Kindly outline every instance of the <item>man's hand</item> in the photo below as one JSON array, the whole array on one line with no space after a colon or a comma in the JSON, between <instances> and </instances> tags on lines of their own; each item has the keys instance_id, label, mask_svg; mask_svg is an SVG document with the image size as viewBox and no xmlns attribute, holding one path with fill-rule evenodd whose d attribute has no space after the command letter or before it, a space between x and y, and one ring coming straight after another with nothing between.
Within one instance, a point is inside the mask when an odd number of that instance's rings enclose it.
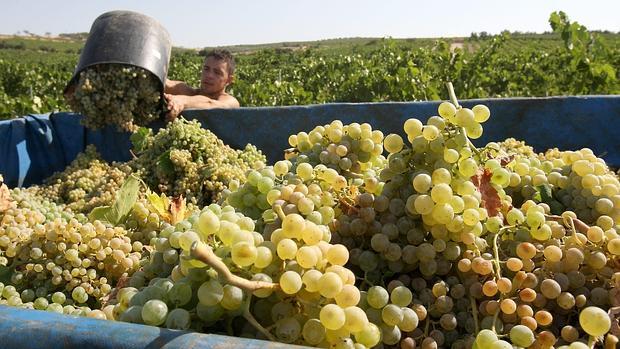
<instances>
[{"instance_id":1,"label":"man's hand","mask_svg":"<svg viewBox=\"0 0 620 349\"><path fill-rule=\"evenodd\" d=\"M166 115L166 121L170 122L176 119L181 113L184 110L185 106L184 100L186 96L181 96L168 94L164 94L164 98L166 99L168 109L168 113Z\"/></svg>"}]
</instances>

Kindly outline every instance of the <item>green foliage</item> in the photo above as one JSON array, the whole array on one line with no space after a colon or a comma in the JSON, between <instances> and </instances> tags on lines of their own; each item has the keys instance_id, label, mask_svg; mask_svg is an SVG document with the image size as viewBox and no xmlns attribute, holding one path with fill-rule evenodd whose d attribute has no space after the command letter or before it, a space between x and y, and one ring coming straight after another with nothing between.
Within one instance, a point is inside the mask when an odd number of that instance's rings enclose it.
<instances>
[{"instance_id":1,"label":"green foliage","mask_svg":"<svg viewBox=\"0 0 620 349\"><path fill-rule=\"evenodd\" d=\"M563 11L551 14L549 21L553 34L504 33L495 36L479 33L463 41L463 48L454 48L449 41L419 41L384 39L363 39L329 40L311 43L285 43L260 46L260 51L250 52L251 47L233 47L238 62L235 81L230 90L243 106L267 106L300 105L336 102L374 102L448 99L444 86L446 81L454 81L460 98L526 97L560 95L620 94L620 36L609 33L592 33L576 22L571 22ZM43 45L26 42L26 51L12 48L0 49L0 119L40 112L69 109L62 95L63 90L72 75L78 56L63 52L61 46L44 45L56 49L58 53L42 52L39 48ZM169 68L169 78L198 86L203 57L199 51L174 49ZM10 42L15 46L22 42Z\"/></svg>"},{"instance_id":2,"label":"green foliage","mask_svg":"<svg viewBox=\"0 0 620 349\"><path fill-rule=\"evenodd\" d=\"M124 182L117 194L114 203L110 206L102 206L94 208L88 216L91 221L97 220L115 225L117 225L124 222L137 200L141 182L139 178L131 174Z\"/></svg>"}]
</instances>

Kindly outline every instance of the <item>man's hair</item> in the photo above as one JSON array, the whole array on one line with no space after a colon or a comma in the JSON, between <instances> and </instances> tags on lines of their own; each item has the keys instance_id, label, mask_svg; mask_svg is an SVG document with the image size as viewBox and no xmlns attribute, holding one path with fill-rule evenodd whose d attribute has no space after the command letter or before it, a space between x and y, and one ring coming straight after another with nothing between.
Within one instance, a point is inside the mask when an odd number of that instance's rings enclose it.
<instances>
[{"instance_id":1,"label":"man's hair","mask_svg":"<svg viewBox=\"0 0 620 349\"><path fill-rule=\"evenodd\" d=\"M235 61L233 56L231 52L227 50L223 49L215 49L211 51L209 51L206 55L205 60L210 57L213 57L219 60L223 60L227 63L228 71L228 75L233 75L235 70Z\"/></svg>"}]
</instances>

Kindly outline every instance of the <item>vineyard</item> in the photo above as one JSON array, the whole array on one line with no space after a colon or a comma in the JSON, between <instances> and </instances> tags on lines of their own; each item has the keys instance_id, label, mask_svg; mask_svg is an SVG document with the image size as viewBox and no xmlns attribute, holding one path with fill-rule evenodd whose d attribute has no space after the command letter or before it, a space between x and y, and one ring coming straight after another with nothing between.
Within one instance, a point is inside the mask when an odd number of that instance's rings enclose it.
<instances>
[{"instance_id":1,"label":"vineyard","mask_svg":"<svg viewBox=\"0 0 620 349\"><path fill-rule=\"evenodd\" d=\"M620 46L556 13L549 19L556 35L539 47L508 35L470 38L461 51L442 41L417 45L386 39L364 48L267 50L237 55L239 68L232 92L244 106L271 106L337 102L439 100L428 115L404 116L396 133L389 133L366 120L317 122L308 116L294 133L274 131L266 122L270 136L284 136L288 143L270 163L262 150L252 143L235 150L200 122L180 117L157 128L148 126L161 102L155 78L136 67L105 65L84 71L67 103L62 94L78 57L75 45L58 43L44 51L49 63L38 64L35 58L16 61L17 43L0 51L1 118L9 119L32 112L81 109L81 131L59 142L84 141L82 151L65 169L34 185L11 187L13 173L0 174L0 312L56 313L58 317L132 326L137 341L145 327L179 337L192 332L332 349L571 349L618 348L620 339L620 179L600 155L589 149L535 151L528 143L511 138L477 144L496 115L488 103L461 105L458 98L602 94L620 94ZM53 166L54 128L69 124L52 120L55 116L0 121L3 131L19 124L21 128L2 145L10 157L21 150L45 152L44 166ZM169 77L196 83L203 56L186 50L174 50ZM120 162L105 162L102 148L88 142L85 134L113 144L130 135L131 156ZM14 347L34 329L34 321L19 324L20 337L0 332L3 345ZM231 131L244 138L253 126L247 123ZM90 344L90 338L72 327L71 334ZM100 127L111 124L125 132L101 131ZM41 331L53 346L62 339ZM162 346L162 336L143 347ZM109 343L130 342L120 334Z\"/></svg>"},{"instance_id":2,"label":"vineyard","mask_svg":"<svg viewBox=\"0 0 620 349\"><path fill-rule=\"evenodd\" d=\"M448 41L422 40L416 44L405 40L379 40L351 46L329 46L325 49L312 48L292 50L266 49L237 55L238 67L235 81L230 92L239 100L242 106L272 106L313 104L333 102L361 102L435 100L447 98L444 87L446 81L454 81L461 98L509 97L602 94L620 94L620 40L617 35L591 34L583 27L571 22L564 16L558 15L550 18L555 34L543 35L537 39L522 35L511 36L507 34L469 38L462 49L452 49ZM0 51L0 118L11 118L32 113L70 110L61 93L76 66L80 46L56 43L38 51L35 44L7 43ZM170 64L169 77L197 85L203 57L194 51L174 50ZM28 50L17 50L18 46Z\"/></svg>"}]
</instances>

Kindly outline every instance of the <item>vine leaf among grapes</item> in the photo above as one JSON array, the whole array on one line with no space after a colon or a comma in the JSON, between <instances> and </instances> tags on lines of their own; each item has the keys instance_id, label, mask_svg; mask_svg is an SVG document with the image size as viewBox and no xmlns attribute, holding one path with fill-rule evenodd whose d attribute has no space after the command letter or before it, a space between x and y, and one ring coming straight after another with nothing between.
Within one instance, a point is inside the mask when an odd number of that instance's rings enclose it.
<instances>
[{"instance_id":1,"label":"vine leaf among grapes","mask_svg":"<svg viewBox=\"0 0 620 349\"><path fill-rule=\"evenodd\" d=\"M152 134L152 130L150 128L142 127L135 132L130 136L130 140L134 149L137 153L141 153L145 148L147 143L148 137Z\"/></svg>"},{"instance_id":2,"label":"vine leaf among grapes","mask_svg":"<svg viewBox=\"0 0 620 349\"><path fill-rule=\"evenodd\" d=\"M501 200L498 193L495 188L491 185L490 181L493 174L487 169L479 169L475 175L471 177L473 183L481 194L482 195L481 204L487 211L490 217L498 215L502 206Z\"/></svg>"},{"instance_id":3,"label":"vine leaf among grapes","mask_svg":"<svg viewBox=\"0 0 620 349\"><path fill-rule=\"evenodd\" d=\"M535 187L537 191L533 198L535 201L548 204L550 208L552 214L557 215L561 214L564 210L564 206L552 196L552 190L550 186L546 184L544 184Z\"/></svg>"},{"instance_id":4,"label":"vine leaf among grapes","mask_svg":"<svg viewBox=\"0 0 620 349\"><path fill-rule=\"evenodd\" d=\"M170 199L163 193L158 195L148 190L147 197L151 209L156 212L159 216L167 222L173 225L183 220L189 216L192 212L187 210L185 199L181 196Z\"/></svg>"},{"instance_id":5,"label":"vine leaf among grapes","mask_svg":"<svg viewBox=\"0 0 620 349\"><path fill-rule=\"evenodd\" d=\"M140 180L134 175L130 175L125 181L117 193L114 203L110 206L103 206L93 209L88 216L91 221L97 220L110 223L114 225L117 225L125 220L137 200L140 186Z\"/></svg>"},{"instance_id":6,"label":"vine leaf among grapes","mask_svg":"<svg viewBox=\"0 0 620 349\"><path fill-rule=\"evenodd\" d=\"M166 174L167 175L173 175L174 173L174 164L170 158L170 150L168 150L160 155L157 159L157 164L158 168L162 170L162 172Z\"/></svg>"},{"instance_id":7,"label":"vine leaf among grapes","mask_svg":"<svg viewBox=\"0 0 620 349\"><path fill-rule=\"evenodd\" d=\"M13 261L10 265L6 266L0 265L0 282L6 284L11 284L11 277L13 273L19 266L24 264L24 262L19 262L17 258L13 260Z\"/></svg>"},{"instance_id":8,"label":"vine leaf among grapes","mask_svg":"<svg viewBox=\"0 0 620 349\"><path fill-rule=\"evenodd\" d=\"M101 306L102 308L106 306L109 302L116 299L119 290L121 290L121 289L129 286L130 277L125 273L118 279L116 285L109 294L101 298Z\"/></svg>"}]
</instances>

